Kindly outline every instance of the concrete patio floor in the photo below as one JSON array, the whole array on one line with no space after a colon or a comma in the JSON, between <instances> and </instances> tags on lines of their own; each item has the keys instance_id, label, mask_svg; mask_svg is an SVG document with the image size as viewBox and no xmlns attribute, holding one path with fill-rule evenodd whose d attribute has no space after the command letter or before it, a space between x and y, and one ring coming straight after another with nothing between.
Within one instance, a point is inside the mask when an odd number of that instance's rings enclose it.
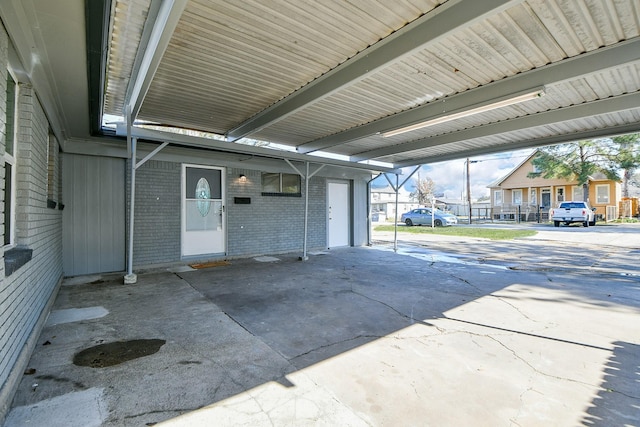
<instances>
[{"instance_id":1,"label":"concrete patio floor","mask_svg":"<svg viewBox=\"0 0 640 427\"><path fill-rule=\"evenodd\" d=\"M488 243L482 253L491 259L481 259L473 249L483 243L461 245L443 241L401 246L397 254L387 244L370 248L344 248L313 255L304 263L292 255L230 261L229 265L179 272L156 271L140 274L136 285L122 285L122 275L69 279L64 282L4 426L70 426L324 425L361 426L422 425L445 426L495 426L640 425L640 275L637 248L609 249L606 256L618 269L598 268L588 261L603 260L602 248L588 248L579 261L559 257L567 249L540 241L524 239L513 243ZM92 346L121 341L145 339L165 340L157 352L109 367L76 366L73 355ZM533 262L504 256L516 249L535 258ZM557 259L563 260L545 268L513 268Z\"/></svg>"}]
</instances>

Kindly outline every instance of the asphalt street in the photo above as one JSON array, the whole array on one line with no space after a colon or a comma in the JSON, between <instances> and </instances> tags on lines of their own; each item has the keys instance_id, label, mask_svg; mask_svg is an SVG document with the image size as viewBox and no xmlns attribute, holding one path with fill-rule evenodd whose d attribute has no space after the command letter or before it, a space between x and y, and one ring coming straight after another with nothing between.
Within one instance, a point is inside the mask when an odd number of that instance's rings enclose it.
<instances>
[{"instance_id":1,"label":"asphalt street","mask_svg":"<svg viewBox=\"0 0 640 427\"><path fill-rule=\"evenodd\" d=\"M431 234L405 233L406 228L404 224L398 226L398 241L400 245L417 246L432 253L434 257L446 255L450 261L498 265L515 270L532 271L572 271L577 274L598 273L616 275L640 276L640 224L631 224L601 225L586 228L576 225L555 228L549 224L514 224L485 223L470 226L475 227L506 229L534 229L537 235L512 240L500 241L476 238ZM388 246L393 244L394 232L376 232L375 227L372 236L375 245ZM465 224L456 227L471 227Z\"/></svg>"}]
</instances>

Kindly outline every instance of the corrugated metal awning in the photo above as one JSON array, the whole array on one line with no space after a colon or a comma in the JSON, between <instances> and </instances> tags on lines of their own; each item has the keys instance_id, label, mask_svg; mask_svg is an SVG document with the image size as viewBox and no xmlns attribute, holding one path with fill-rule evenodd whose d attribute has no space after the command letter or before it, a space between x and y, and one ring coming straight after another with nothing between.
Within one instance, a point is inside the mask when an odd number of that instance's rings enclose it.
<instances>
[{"instance_id":1,"label":"corrugated metal awning","mask_svg":"<svg viewBox=\"0 0 640 427\"><path fill-rule=\"evenodd\" d=\"M293 0L266 1L181 0L166 14L150 8L150 0L116 0L113 10L104 110L108 114L123 115L123 107L132 102L131 76L147 83L138 100L137 119L227 135L231 141L247 137L295 147L302 153L322 150L351 157L351 161L376 160L403 166L640 130L640 3L636 0L606 0L578 1L542 0L356 1L329 0L320 2ZM544 96L459 118L393 136L384 136L387 131L487 105L535 89L544 91ZM158 63L138 74L141 54L154 48ZM154 46L153 28L168 40ZM165 15L176 21L173 26L160 22Z\"/></svg>"}]
</instances>

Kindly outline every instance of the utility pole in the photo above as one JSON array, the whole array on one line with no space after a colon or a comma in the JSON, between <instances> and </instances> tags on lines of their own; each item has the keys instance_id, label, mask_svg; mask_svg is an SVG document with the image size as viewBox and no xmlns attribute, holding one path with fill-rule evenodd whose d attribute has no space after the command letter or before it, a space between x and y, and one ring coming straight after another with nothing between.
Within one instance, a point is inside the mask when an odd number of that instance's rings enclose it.
<instances>
[{"instance_id":1,"label":"utility pole","mask_svg":"<svg viewBox=\"0 0 640 427\"><path fill-rule=\"evenodd\" d=\"M469 165L472 163L477 163L483 161L481 160L470 160L468 157L465 162L466 164L466 186L467 194L468 212L468 216L469 224L471 224L472 220L472 207L471 203L470 180L470 169Z\"/></svg>"}]
</instances>

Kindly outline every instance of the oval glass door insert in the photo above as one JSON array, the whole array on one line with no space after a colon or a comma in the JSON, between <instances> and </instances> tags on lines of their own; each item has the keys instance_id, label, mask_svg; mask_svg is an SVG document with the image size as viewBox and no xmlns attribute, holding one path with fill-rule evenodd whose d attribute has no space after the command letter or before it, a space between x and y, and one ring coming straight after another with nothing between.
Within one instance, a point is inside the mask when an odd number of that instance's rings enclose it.
<instances>
[{"instance_id":1,"label":"oval glass door insert","mask_svg":"<svg viewBox=\"0 0 640 427\"><path fill-rule=\"evenodd\" d=\"M208 181L204 178L200 178L196 185L195 198L199 200L197 200L197 208L203 218L209 213L210 208L210 204L211 194L210 187Z\"/></svg>"}]
</instances>

